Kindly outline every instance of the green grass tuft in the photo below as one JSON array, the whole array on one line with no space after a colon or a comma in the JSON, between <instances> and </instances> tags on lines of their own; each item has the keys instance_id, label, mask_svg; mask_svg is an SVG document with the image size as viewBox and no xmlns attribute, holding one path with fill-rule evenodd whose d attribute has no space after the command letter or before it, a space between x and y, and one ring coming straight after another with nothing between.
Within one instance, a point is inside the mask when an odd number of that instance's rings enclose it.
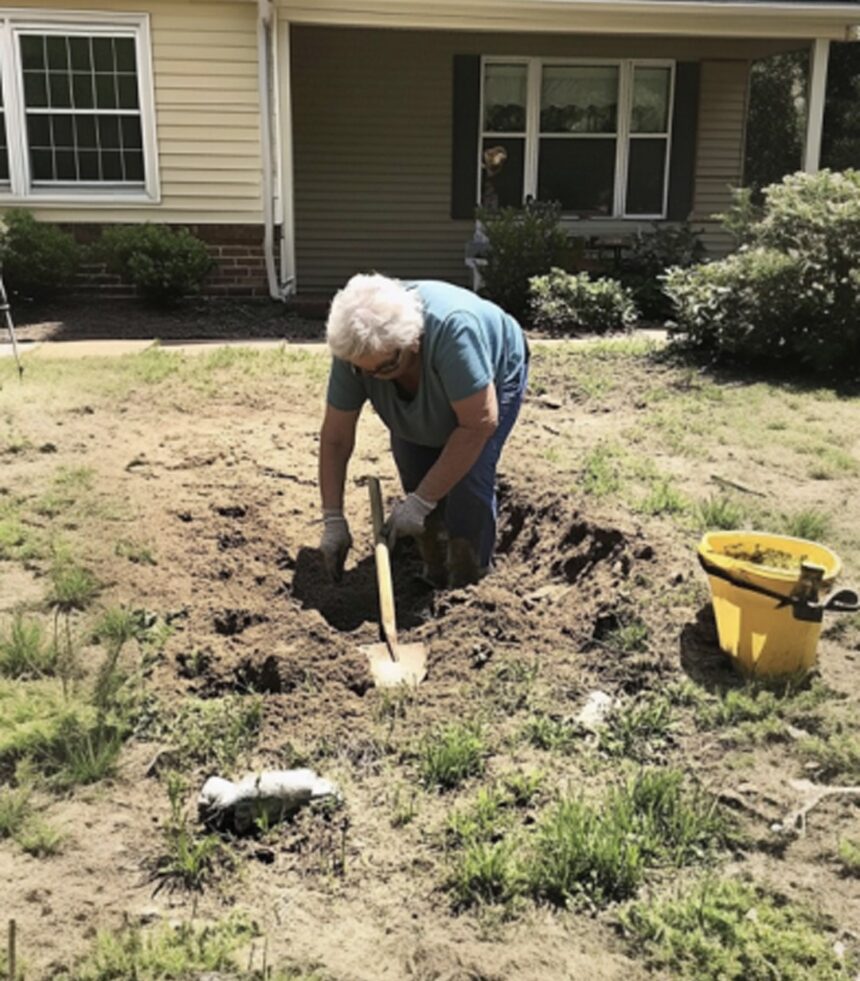
<instances>
[{"instance_id":1,"label":"green grass tuft","mask_svg":"<svg viewBox=\"0 0 860 981\"><path fill-rule=\"evenodd\" d=\"M101 584L91 572L71 558L64 556L56 558L50 570L51 589L47 598L48 604L63 613L85 610L94 600L102 588Z\"/></svg>"},{"instance_id":2,"label":"green grass tuft","mask_svg":"<svg viewBox=\"0 0 860 981\"><path fill-rule=\"evenodd\" d=\"M837 780L853 783L860 783L860 738L848 732L836 731L823 736L815 736L801 740L798 746L801 755L817 766L817 779L832 781Z\"/></svg>"},{"instance_id":3,"label":"green grass tuft","mask_svg":"<svg viewBox=\"0 0 860 981\"><path fill-rule=\"evenodd\" d=\"M55 645L49 640L44 626L40 620L16 612L8 631L0 634L0 674L8 678L36 678L55 674L57 666L57 650Z\"/></svg>"},{"instance_id":4,"label":"green grass tuft","mask_svg":"<svg viewBox=\"0 0 860 981\"><path fill-rule=\"evenodd\" d=\"M484 771L487 749L483 733L479 725L452 723L444 728L424 736L419 748L419 770L421 781L427 789L449 790L458 786L470 777L480 775Z\"/></svg>"},{"instance_id":5,"label":"green grass tuft","mask_svg":"<svg viewBox=\"0 0 860 981\"><path fill-rule=\"evenodd\" d=\"M191 765L206 765L222 772L232 768L256 746L263 722L263 703L261 698L237 695L216 699L190 699L184 702L175 718L157 734L172 745L176 767L183 769Z\"/></svg>"},{"instance_id":6,"label":"green grass tuft","mask_svg":"<svg viewBox=\"0 0 860 981\"><path fill-rule=\"evenodd\" d=\"M803 509L792 513L782 515L778 523L778 531L786 535L818 542L822 542L830 536L832 529L832 517L828 514L816 509Z\"/></svg>"},{"instance_id":7,"label":"green grass tuft","mask_svg":"<svg viewBox=\"0 0 860 981\"><path fill-rule=\"evenodd\" d=\"M182 979L212 975L237 977L241 969L237 952L257 935L255 928L242 919L235 917L223 922L201 926L185 923L177 928L164 924L150 930L132 927L98 933L92 949L69 973L59 975L58 981L119 981L124 978L139 981L160 981L164 979Z\"/></svg>"},{"instance_id":8,"label":"green grass tuft","mask_svg":"<svg viewBox=\"0 0 860 981\"><path fill-rule=\"evenodd\" d=\"M566 753L574 751L577 747L582 745L582 730L571 720L558 718L543 714L537 714L528 719L523 730L523 736L529 744L538 749Z\"/></svg>"},{"instance_id":9,"label":"green grass tuft","mask_svg":"<svg viewBox=\"0 0 860 981\"><path fill-rule=\"evenodd\" d=\"M40 819L34 819L27 823L16 837L17 842L24 851L37 858L47 858L59 854L65 841L65 835Z\"/></svg>"},{"instance_id":10,"label":"green grass tuft","mask_svg":"<svg viewBox=\"0 0 860 981\"><path fill-rule=\"evenodd\" d=\"M635 903L621 914L620 920L637 953L644 956L650 969L698 981L718 978L722 981L850 981L854 974L854 965L838 957L833 948L834 936L828 936L823 918L812 912L756 890L752 886L733 880L706 880L684 895L660 901Z\"/></svg>"},{"instance_id":11,"label":"green grass tuft","mask_svg":"<svg viewBox=\"0 0 860 981\"><path fill-rule=\"evenodd\" d=\"M647 495L637 504L636 509L642 513L653 516L682 514L689 509L689 501L674 487L669 479L664 477L654 481Z\"/></svg>"},{"instance_id":12,"label":"green grass tuft","mask_svg":"<svg viewBox=\"0 0 860 981\"><path fill-rule=\"evenodd\" d=\"M32 815L32 807L29 792L25 789L5 787L0 789L0 840L7 838L15 838L22 830Z\"/></svg>"},{"instance_id":13,"label":"green grass tuft","mask_svg":"<svg viewBox=\"0 0 860 981\"><path fill-rule=\"evenodd\" d=\"M704 859L728 838L727 824L715 803L699 791L685 789L681 772L653 768L642 772L622 786L611 790L604 800L592 804L580 798L564 798L539 823L533 854L527 868L528 888L535 898L556 905L586 905L599 907L635 895L649 868L665 865L684 866Z\"/></svg>"},{"instance_id":14,"label":"green grass tuft","mask_svg":"<svg viewBox=\"0 0 860 981\"><path fill-rule=\"evenodd\" d=\"M746 527L748 520L748 513L742 502L732 497L724 495L713 495L697 503L695 516L697 524L701 531L722 530L734 530Z\"/></svg>"},{"instance_id":15,"label":"green grass tuft","mask_svg":"<svg viewBox=\"0 0 860 981\"><path fill-rule=\"evenodd\" d=\"M581 485L583 492L591 496L599 498L606 497L618 492L622 486L622 479L620 470L619 453L617 449L607 444L599 444L584 459L582 467Z\"/></svg>"},{"instance_id":16,"label":"green grass tuft","mask_svg":"<svg viewBox=\"0 0 860 981\"><path fill-rule=\"evenodd\" d=\"M598 732L597 748L610 757L624 757L642 762L653 761L656 755L670 740L675 723L672 705L668 697L658 694L644 694L620 704L609 713L605 724Z\"/></svg>"},{"instance_id":17,"label":"green grass tuft","mask_svg":"<svg viewBox=\"0 0 860 981\"><path fill-rule=\"evenodd\" d=\"M838 845L837 854L837 858L842 868L843 874L855 877L860 878L860 840L847 838L841 840Z\"/></svg>"}]
</instances>

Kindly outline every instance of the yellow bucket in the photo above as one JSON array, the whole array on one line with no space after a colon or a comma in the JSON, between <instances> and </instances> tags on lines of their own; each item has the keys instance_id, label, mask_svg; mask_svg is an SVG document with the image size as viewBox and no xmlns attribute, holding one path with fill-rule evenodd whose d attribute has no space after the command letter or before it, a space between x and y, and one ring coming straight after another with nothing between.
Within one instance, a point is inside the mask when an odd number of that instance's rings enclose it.
<instances>
[{"instance_id":1,"label":"yellow bucket","mask_svg":"<svg viewBox=\"0 0 860 981\"><path fill-rule=\"evenodd\" d=\"M756 532L730 531L705 534L698 548L699 559L709 578L720 646L741 673L755 677L787 675L811 670L815 665L824 608L851 609L851 605L834 604L831 608L819 602L819 595L828 593L842 566L840 558L828 548L808 540ZM775 553L786 553L787 568L766 564ZM851 601L852 591L845 590L832 599Z\"/></svg>"}]
</instances>

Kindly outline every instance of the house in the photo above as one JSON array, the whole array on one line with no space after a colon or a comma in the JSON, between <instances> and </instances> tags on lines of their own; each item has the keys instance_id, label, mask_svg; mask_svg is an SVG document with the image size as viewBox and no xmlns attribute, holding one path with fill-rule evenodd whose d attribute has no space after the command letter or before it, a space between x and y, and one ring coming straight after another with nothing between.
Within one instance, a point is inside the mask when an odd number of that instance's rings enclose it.
<instances>
[{"instance_id":1,"label":"house","mask_svg":"<svg viewBox=\"0 0 860 981\"><path fill-rule=\"evenodd\" d=\"M809 107L804 167L817 169L829 43L860 38L860 3L828 0L434 0L24 0L0 11L0 70L2 74L0 206L24 206L89 238L107 223L151 221L191 227L220 260L213 292L273 296L332 291L357 269L469 282L463 247L472 234L474 208L479 201L513 203L528 197L560 199L572 234L610 238L651 222L690 219L706 228L706 243L716 251L724 244L710 216L729 203L729 186L740 184L750 64L755 59L802 46L810 50Z\"/></svg>"}]
</instances>

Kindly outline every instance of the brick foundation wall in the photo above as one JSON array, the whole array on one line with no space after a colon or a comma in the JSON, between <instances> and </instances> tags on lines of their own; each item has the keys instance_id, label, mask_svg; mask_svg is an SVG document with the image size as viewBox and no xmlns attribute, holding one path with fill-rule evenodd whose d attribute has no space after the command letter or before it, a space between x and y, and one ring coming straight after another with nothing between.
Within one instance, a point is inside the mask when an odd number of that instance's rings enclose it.
<instances>
[{"instance_id":1,"label":"brick foundation wall","mask_svg":"<svg viewBox=\"0 0 860 981\"><path fill-rule=\"evenodd\" d=\"M269 296L263 247L264 230L262 225L221 225L191 224L182 226L170 225L174 228L185 227L205 244L216 265L201 288L202 295L208 297L265 298ZM116 275L108 272L102 262L82 264L75 286L75 293L107 299L126 299L135 297L135 288ZM97 241L104 226L97 223L63 225L64 230L72 233L81 245L92 245Z\"/></svg>"}]
</instances>

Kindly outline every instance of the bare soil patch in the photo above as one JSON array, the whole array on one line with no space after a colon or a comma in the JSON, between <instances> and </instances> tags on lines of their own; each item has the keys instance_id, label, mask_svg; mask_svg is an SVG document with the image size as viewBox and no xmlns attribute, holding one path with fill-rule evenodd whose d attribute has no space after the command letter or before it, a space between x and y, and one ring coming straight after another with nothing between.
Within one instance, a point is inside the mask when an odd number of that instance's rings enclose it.
<instances>
[{"instance_id":1,"label":"bare soil patch","mask_svg":"<svg viewBox=\"0 0 860 981\"><path fill-rule=\"evenodd\" d=\"M497 569L477 587L436 593L420 579L417 558L407 545L395 555L395 589L403 638L430 646L429 677L416 696L398 701L372 689L361 645L376 640L376 604L365 475L379 473L389 498L399 492L381 424L364 418L347 491L355 544L341 585L327 582L315 547L319 536L315 448L324 372L306 362L240 361L199 371L107 392L96 374L55 384L34 365L19 390L4 379L3 399L18 449L0 455L0 490L26 501L45 491L61 468L90 468L96 476L89 510L42 521L44 532L59 526L106 585L100 601L147 609L169 619L175 628L146 677L155 715L170 722L189 699L263 698L263 727L257 747L228 777L256 768L310 765L342 786L346 807L331 813L307 812L264 839L235 843L237 870L198 894L156 888L150 872L162 849L168 805L157 757L172 750L158 727L144 725L125 747L115 779L46 799L46 812L68 838L59 856L33 859L9 841L0 842L0 887L18 922L29 977L50 978L92 944L95 929L161 920L216 919L237 908L247 910L265 934L269 964L290 961L339 980L643 978L654 974L621 935L612 908L593 915L527 905L511 918L491 909L455 913L445 883L450 856L442 843L448 813L474 798L480 779L447 796L422 789L415 775L415 742L440 725L478 719L490 736L485 783L512 773L542 771L547 795L613 782L630 761L597 763L586 742L571 752L543 753L521 735L534 715L569 721L596 688L621 699L691 683L705 695L737 684L717 648L714 625L692 546L698 534L665 513L649 514L636 505L652 477L640 466L624 472L633 494L586 492L594 448L635 431L651 407L648 392L684 390L684 372L636 357L621 361L539 362L532 394L502 462ZM744 743L698 727L693 708L684 710L652 761L678 765L712 792L733 791L729 807L750 832L749 842L724 857L730 872L758 877L792 899L806 900L831 915L845 945L860 919L860 897L831 856L840 837L857 833L858 809L850 800L832 800L813 813L806 836L782 840L768 829L796 802L788 781L807 774L792 737ZM769 489L779 478L768 462L741 461L733 475L732 447L702 438L706 462L694 464L654 425L641 449L667 473L687 473L683 491L703 499L715 470ZM846 727L857 704L855 636L849 629L822 642L822 671ZM3 609L35 603L44 589L47 559L0 563ZM838 482L827 491L846 508L836 529L843 558L857 555L849 526L858 508ZM800 481L780 484L780 507L805 506L812 490ZM147 546L152 561L115 547L119 539ZM185 774L196 789L213 769L204 763ZM415 814L401 822L404 801L413 801Z\"/></svg>"}]
</instances>

